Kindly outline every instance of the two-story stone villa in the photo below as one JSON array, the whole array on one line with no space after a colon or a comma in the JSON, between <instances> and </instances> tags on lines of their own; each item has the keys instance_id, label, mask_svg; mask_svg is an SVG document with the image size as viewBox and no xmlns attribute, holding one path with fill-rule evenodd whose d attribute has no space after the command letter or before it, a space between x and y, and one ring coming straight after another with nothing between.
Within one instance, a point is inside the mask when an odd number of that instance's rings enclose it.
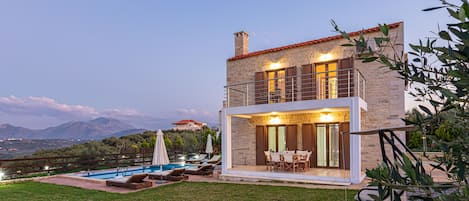
<instances>
[{"instance_id":1,"label":"two-story stone villa","mask_svg":"<svg viewBox=\"0 0 469 201\"><path fill-rule=\"evenodd\" d=\"M396 73L375 63L363 63L355 59L359 51L354 47L340 46L348 42L340 36L333 36L275 48L248 53L248 32L239 32L234 34L235 40L235 56L227 60L227 86L225 86L226 99L222 114L222 177L300 181L304 182L344 184L357 183L363 181L365 168L374 168L380 161L380 145L377 136L368 136L350 135L348 132L403 125L405 84ZM287 150L307 150L312 152L309 162L309 168L304 171L267 170L264 151L281 152ZM398 44L403 44L403 22L388 24L390 37ZM351 37L358 37L361 31L367 39L381 35L378 26L360 31L349 33ZM369 47L374 48L373 40L369 40ZM394 53L389 49L388 54Z\"/></svg>"}]
</instances>

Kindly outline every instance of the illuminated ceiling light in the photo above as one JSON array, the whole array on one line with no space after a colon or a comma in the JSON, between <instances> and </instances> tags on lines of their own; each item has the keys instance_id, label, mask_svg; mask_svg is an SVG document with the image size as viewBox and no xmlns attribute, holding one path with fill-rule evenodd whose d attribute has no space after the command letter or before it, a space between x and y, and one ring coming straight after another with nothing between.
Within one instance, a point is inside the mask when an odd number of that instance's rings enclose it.
<instances>
[{"instance_id":1,"label":"illuminated ceiling light","mask_svg":"<svg viewBox=\"0 0 469 201\"><path fill-rule=\"evenodd\" d=\"M333 121L333 118L331 114L329 113L322 113L320 117L320 121L323 122L329 122Z\"/></svg>"},{"instance_id":2,"label":"illuminated ceiling light","mask_svg":"<svg viewBox=\"0 0 469 201\"><path fill-rule=\"evenodd\" d=\"M271 117L270 122L269 120L270 124L280 124L280 118L277 116L273 116L275 117Z\"/></svg>"},{"instance_id":3,"label":"illuminated ceiling light","mask_svg":"<svg viewBox=\"0 0 469 201\"><path fill-rule=\"evenodd\" d=\"M332 54L328 53L326 54L321 54L319 58L320 61L328 61L333 59L333 58Z\"/></svg>"},{"instance_id":4,"label":"illuminated ceiling light","mask_svg":"<svg viewBox=\"0 0 469 201\"><path fill-rule=\"evenodd\" d=\"M278 62L274 63L271 63L270 65L270 69L277 69L281 67L281 64Z\"/></svg>"}]
</instances>

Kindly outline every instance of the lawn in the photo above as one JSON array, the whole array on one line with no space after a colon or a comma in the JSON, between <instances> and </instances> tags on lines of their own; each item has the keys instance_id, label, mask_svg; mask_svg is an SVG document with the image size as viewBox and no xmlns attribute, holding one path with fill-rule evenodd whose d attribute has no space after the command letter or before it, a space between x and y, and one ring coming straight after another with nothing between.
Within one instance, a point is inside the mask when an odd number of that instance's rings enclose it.
<instances>
[{"instance_id":1,"label":"lawn","mask_svg":"<svg viewBox=\"0 0 469 201\"><path fill-rule=\"evenodd\" d=\"M78 188L58 185L33 182L23 182L11 184L0 185L0 201L16 201L14 200L22 201L26 200L28 201L45 200L50 201L54 200L67 201L77 200L84 201L104 201L108 200L123 201L130 201L171 200L267 200L306 200L311 201L344 200L345 193L343 189L339 190L308 189L304 188L257 185L233 184L211 183L187 182L179 183L146 190L134 193L124 194L109 193L100 191L87 190ZM347 190L347 200L352 200L357 191L351 190Z\"/></svg>"}]
</instances>

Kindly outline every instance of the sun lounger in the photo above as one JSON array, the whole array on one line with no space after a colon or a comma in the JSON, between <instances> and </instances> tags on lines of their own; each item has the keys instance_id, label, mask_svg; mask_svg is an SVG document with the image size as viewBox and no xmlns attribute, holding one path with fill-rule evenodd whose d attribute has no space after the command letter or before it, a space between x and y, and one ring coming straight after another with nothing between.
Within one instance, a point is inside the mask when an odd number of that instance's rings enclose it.
<instances>
[{"instance_id":1,"label":"sun lounger","mask_svg":"<svg viewBox=\"0 0 469 201\"><path fill-rule=\"evenodd\" d=\"M207 155L208 154L200 154L198 158L196 159L189 159L184 162L188 163L199 163L203 160L206 159Z\"/></svg>"},{"instance_id":2,"label":"sun lounger","mask_svg":"<svg viewBox=\"0 0 469 201\"><path fill-rule=\"evenodd\" d=\"M160 179L172 181L179 181L188 179L188 176L183 174L185 173L185 168L176 168L178 169L166 170L168 171L149 173L148 175L150 180L151 179L157 180Z\"/></svg>"},{"instance_id":3,"label":"sun lounger","mask_svg":"<svg viewBox=\"0 0 469 201\"><path fill-rule=\"evenodd\" d=\"M136 174L129 177L127 177L112 179L106 181L106 185L109 186L113 186L126 188L133 189L138 189L150 187L152 186L152 182L148 181L144 181L144 179L149 175L145 174Z\"/></svg>"},{"instance_id":4,"label":"sun lounger","mask_svg":"<svg viewBox=\"0 0 469 201\"><path fill-rule=\"evenodd\" d=\"M190 168L186 169L184 173L186 174L197 175L208 175L213 174L214 166L215 165L209 164L203 164L205 165L201 165L196 168Z\"/></svg>"},{"instance_id":5,"label":"sun lounger","mask_svg":"<svg viewBox=\"0 0 469 201\"><path fill-rule=\"evenodd\" d=\"M207 161L207 163L212 164L217 164L221 159L220 155L214 155L212 158Z\"/></svg>"}]
</instances>

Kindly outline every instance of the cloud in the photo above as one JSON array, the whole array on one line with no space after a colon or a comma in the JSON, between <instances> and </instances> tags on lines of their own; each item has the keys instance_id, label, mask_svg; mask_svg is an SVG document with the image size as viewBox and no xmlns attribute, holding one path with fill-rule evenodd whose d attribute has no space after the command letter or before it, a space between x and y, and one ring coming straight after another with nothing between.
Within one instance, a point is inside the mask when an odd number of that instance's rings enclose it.
<instances>
[{"instance_id":1,"label":"cloud","mask_svg":"<svg viewBox=\"0 0 469 201\"><path fill-rule=\"evenodd\" d=\"M199 116L200 117L213 117L213 114L207 111L200 110L187 108L179 108L181 109L176 109L176 111L179 115L183 115L191 117Z\"/></svg>"},{"instance_id":2,"label":"cloud","mask_svg":"<svg viewBox=\"0 0 469 201\"><path fill-rule=\"evenodd\" d=\"M90 117L99 116L99 112L94 108L86 106L78 105L70 105L59 103L55 100L51 98L45 97L32 97L20 98L13 96L8 97L0 97L0 111L7 114L18 115L47 116L51 116L57 118L62 118L67 119L71 118Z\"/></svg>"},{"instance_id":3,"label":"cloud","mask_svg":"<svg viewBox=\"0 0 469 201\"><path fill-rule=\"evenodd\" d=\"M124 108L104 109L100 110L93 107L82 105L77 105L61 103L52 98L46 97L20 97L10 96L8 97L0 97L0 123L9 123L20 126L39 128L44 128L50 126L55 126L68 121L87 120L99 117L105 117L117 119L128 123L138 128L155 129L161 128L162 129L171 128L171 123L178 120L187 118L200 120L215 125L218 119L216 113L212 113L204 110L189 108L185 108L177 109L171 113L164 115L164 118L155 117L130 108Z\"/></svg>"},{"instance_id":4,"label":"cloud","mask_svg":"<svg viewBox=\"0 0 469 201\"><path fill-rule=\"evenodd\" d=\"M27 97L21 98L13 96L8 97L0 97L0 121L3 121L17 125L25 126L40 127L37 123L33 123L39 121L44 127L57 125L58 122L63 123L67 121L87 120L99 117L107 117L121 120L131 124L139 128L146 128L151 129L163 127L168 121L158 118L146 115L134 109L126 109L124 108L99 110L89 106L79 105L75 105L60 103L56 100L48 97Z\"/></svg>"}]
</instances>

